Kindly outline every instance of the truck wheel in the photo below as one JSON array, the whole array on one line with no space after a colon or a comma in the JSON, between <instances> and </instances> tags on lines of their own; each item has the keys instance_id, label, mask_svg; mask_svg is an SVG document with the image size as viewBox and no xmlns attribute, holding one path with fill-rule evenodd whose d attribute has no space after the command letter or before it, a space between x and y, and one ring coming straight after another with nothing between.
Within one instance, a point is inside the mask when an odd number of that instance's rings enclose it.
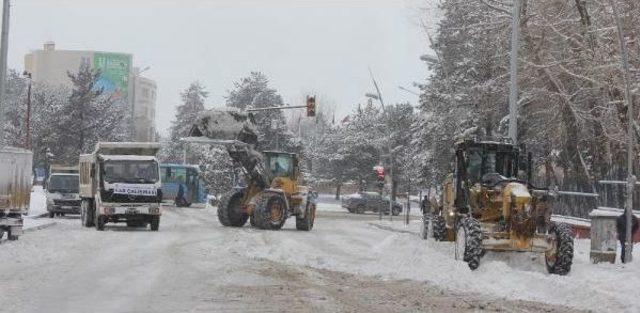
<instances>
[{"instance_id":1,"label":"truck wheel","mask_svg":"<svg viewBox=\"0 0 640 313\"><path fill-rule=\"evenodd\" d=\"M399 209L396 207L395 206L392 210L392 215L394 216L398 216L400 213L400 209Z\"/></svg>"},{"instance_id":2,"label":"truck wheel","mask_svg":"<svg viewBox=\"0 0 640 313\"><path fill-rule=\"evenodd\" d=\"M240 190L226 194L220 201L217 212L218 218L220 222L223 226L240 227L244 226L248 218L248 214L242 212L242 200L244 196L244 190Z\"/></svg>"},{"instance_id":3,"label":"truck wheel","mask_svg":"<svg viewBox=\"0 0 640 313\"><path fill-rule=\"evenodd\" d=\"M309 231L312 229L314 224L316 212L316 205L312 203L308 202L307 203L305 210L305 214L304 218L297 218L296 216L296 227L298 230Z\"/></svg>"},{"instance_id":4,"label":"truck wheel","mask_svg":"<svg viewBox=\"0 0 640 313\"><path fill-rule=\"evenodd\" d=\"M552 274L565 275L569 273L571 268L573 256L573 239L570 227L566 224L562 223L553 223L550 228L549 235L556 238L552 242L554 243L552 249L545 253L545 261L548 272Z\"/></svg>"},{"instance_id":5,"label":"truck wheel","mask_svg":"<svg viewBox=\"0 0 640 313\"><path fill-rule=\"evenodd\" d=\"M285 222L286 218L286 205L281 195L279 194L263 194L261 202L253 211L253 218L257 227L262 229L275 230L281 229Z\"/></svg>"},{"instance_id":6,"label":"truck wheel","mask_svg":"<svg viewBox=\"0 0 640 313\"><path fill-rule=\"evenodd\" d=\"M152 216L151 218L150 227L151 231L157 231L159 230L160 216Z\"/></svg>"},{"instance_id":7,"label":"truck wheel","mask_svg":"<svg viewBox=\"0 0 640 313\"><path fill-rule=\"evenodd\" d=\"M356 208L355 213L358 214L364 214L365 210L365 206L363 205L358 205Z\"/></svg>"},{"instance_id":8,"label":"truck wheel","mask_svg":"<svg viewBox=\"0 0 640 313\"><path fill-rule=\"evenodd\" d=\"M0 240L3 238L4 234L5 231L3 231L5 230L0 228Z\"/></svg>"},{"instance_id":9,"label":"truck wheel","mask_svg":"<svg viewBox=\"0 0 640 313\"><path fill-rule=\"evenodd\" d=\"M439 215L434 215L436 216L432 216L432 220L433 236L434 240L439 241L444 241L446 238L447 229L446 228L446 222L443 217Z\"/></svg>"},{"instance_id":10,"label":"truck wheel","mask_svg":"<svg viewBox=\"0 0 640 313\"><path fill-rule=\"evenodd\" d=\"M12 234L12 232L10 228L7 232L7 239L10 241L14 241L18 240L18 236Z\"/></svg>"},{"instance_id":11,"label":"truck wheel","mask_svg":"<svg viewBox=\"0 0 640 313\"><path fill-rule=\"evenodd\" d=\"M94 222L96 230L101 231L103 231L105 227L106 222L106 216L98 215L97 215Z\"/></svg>"},{"instance_id":12,"label":"truck wheel","mask_svg":"<svg viewBox=\"0 0 640 313\"><path fill-rule=\"evenodd\" d=\"M457 261L461 259L466 262L471 270L475 270L479 267L480 259L483 253L482 240L482 233L480 223L476 220L469 217L465 217L460 222L456 233L455 250L455 257Z\"/></svg>"},{"instance_id":13,"label":"truck wheel","mask_svg":"<svg viewBox=\"0 0 640 313\"><path fill-rule=\"evenodd\" d=\"M55 213L53 211L49 211L49 218L54 218Z\"/></svg>"},{"instance_id":14,"label":"truck wheel","mask_svg":"<svg viewBox=\"0 0 640 313\"><path fill-rule=\"evenodd\" d=\"M82 200L81 203L81 221L83 226L86 227L90 227L94 226L94 214L93 209L94 211L92 204L90 200Z\"/></svg>"}]
</instances>

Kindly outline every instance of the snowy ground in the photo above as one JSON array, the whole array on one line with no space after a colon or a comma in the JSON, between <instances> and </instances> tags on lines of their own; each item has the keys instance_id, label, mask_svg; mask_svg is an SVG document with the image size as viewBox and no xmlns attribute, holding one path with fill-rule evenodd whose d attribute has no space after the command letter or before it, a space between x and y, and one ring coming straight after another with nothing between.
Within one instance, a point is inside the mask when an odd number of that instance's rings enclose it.
<instances>
[{"instance_id":1,"label":"snowy ground","mask_svg":"<svg viewBox=\"0 0 640 313\"><path fill-rule=\"evenodd\" d=\"M589 241L578 240L575 264L570 275L563 277L546 274L542 259L523 254L507 256L486 255L478 271L470 271L464 263L454 261L452 245L419 239L419 221L415 216L407 227L400 219L379 221L376 214L355 215L347 213L339 207L339 202L321 199L316 226L312 232L295 231L294 220L289 220L282 231L264 231L251 228L224 228L216 221L215 208L197 209L168 209L163 216L159 232L108 225L106 232L82 228L77 217L56 218L54 226L24 234L17 242L0 242L0 259L7 260L0 269L0 312L209 312L213 311L252 312L413 312L424 311L469 312L481 310L571 312L566 306L602 312L639 312L640 306L636 300L640 298L640 260L626 266L616 264L591 265L588 259Z\"/></svg>"}]
</instances>

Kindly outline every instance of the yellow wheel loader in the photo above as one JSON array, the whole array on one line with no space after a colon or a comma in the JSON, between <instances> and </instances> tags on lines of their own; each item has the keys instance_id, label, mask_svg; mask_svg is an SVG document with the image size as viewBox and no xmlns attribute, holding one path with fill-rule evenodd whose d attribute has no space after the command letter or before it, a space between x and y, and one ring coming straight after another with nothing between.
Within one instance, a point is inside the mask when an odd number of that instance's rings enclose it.
<instances>
[{"instance_id":1,"label":"yellow wheel loader","mask_svg":"<svg viewBox=\"0 0 640 313\"><path fill-rule=\"evenodd\" d=\"M554 223L550 221L551 207L555 194L551 191L534 187L531 183L531 155L521 158L518 149L508 141L486 141L466 139L457 142L454 147L455 153L454 172L448 175L443 184L441 201L432 211L431 230L436 241L455 241L455 259L465 261L473 271L479 266L481 258L486 251L512 251L544 253L548 272L561 275L569 274L573 257L573 240L570 228L565 224ZM525 170L518 167L524 163Z\"/></svg>"},{"instance_id":2,"label":"yellow wheel loader","mask_svg":"<svg viewBox=\"0 0 640 313\"><path fill-rule=\"evenodd\" d=\"M239 187L235 188L222 197L218 206L218 219L223 226L243 227L249 219L252 226L263 229L278 230L283 226L287 218L291 216L296 216L296 226L298 230L309 231L313 228L316 212L317 194L305 186L300 186L298 182L300 175L299 159L296 154L277 151L267 151L259 152L254 149L258 141L258 136L251 115L237 111L211 111L206 113L193 127L190 132L190 137L183 140L189 142L224 145L233 161L242 166L245 176L246 187Z\"/></svg>"}]
</instances>

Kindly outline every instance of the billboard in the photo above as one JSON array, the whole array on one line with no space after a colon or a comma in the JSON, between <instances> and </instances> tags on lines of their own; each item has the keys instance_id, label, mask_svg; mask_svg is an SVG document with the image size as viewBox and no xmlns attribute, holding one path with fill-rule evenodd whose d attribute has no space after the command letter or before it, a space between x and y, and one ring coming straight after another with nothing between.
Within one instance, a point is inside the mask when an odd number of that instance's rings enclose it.
<instances>
[{"instance_id":1,"label":"billboard","mask_svg":"<svg viewBox=\"0 0 640 313\"><path fill-rule=\"evenodd\" d=\"M128 54L101 52L95 52L93 59L93 68L100 70L101 74L96 84L96 88L102 88L105 93L110 93L114 96L120 98L127 98L128 94L129 75L131 71L132 56Z\"/></svg>"}]
</instances>

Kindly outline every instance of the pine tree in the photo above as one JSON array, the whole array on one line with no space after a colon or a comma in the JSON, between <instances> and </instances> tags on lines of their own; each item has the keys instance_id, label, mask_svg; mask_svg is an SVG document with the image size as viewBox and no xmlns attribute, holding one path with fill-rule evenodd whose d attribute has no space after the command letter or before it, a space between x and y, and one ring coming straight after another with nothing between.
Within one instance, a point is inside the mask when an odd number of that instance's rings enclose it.
<instances>
[{"instance_id":1,"label":"pine tree","mask_svg":"<svg viewBox=\"0 0 640 313\"><path fill-rule=\"evenodd\" d=\"M227 106L242 109L276 107L285 106L282 98L276 91L268 86L268 80L266 76L259 72L252 72L249 76L242 79L238 82L234 83L234 89L229 92L226 103ZM288 130L286 120L282 111L278 110L256 111L254 115L259 134L259 143L257 148L260 150L277 150L296 153L301 153L301 142Z\"/></svg>"}]
</instances>

